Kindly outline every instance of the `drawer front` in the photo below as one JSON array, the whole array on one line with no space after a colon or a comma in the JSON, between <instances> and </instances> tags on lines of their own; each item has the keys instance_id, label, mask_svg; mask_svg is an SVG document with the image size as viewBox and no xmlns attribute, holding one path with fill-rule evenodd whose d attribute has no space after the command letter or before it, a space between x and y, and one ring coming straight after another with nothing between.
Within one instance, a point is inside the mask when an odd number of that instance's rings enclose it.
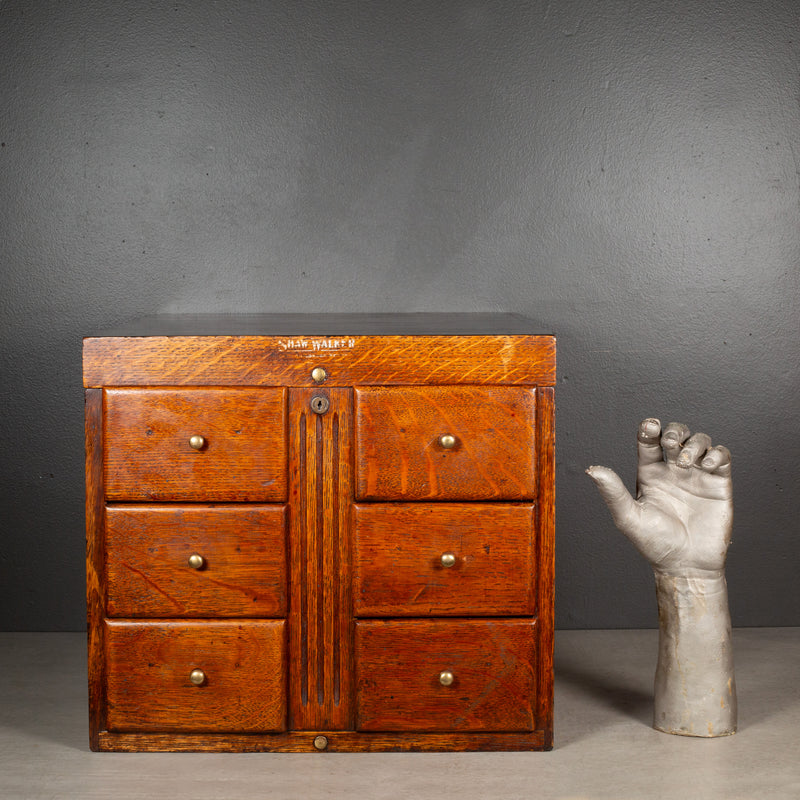
<instances>
[{"instance_id":1,"label":"drawer front","mask_svg":"<svg viewBox=\"0 0 800 800\"><path fill-rule=\"evenodd\" d=\"M113 389L105 391L105 475L106 497L111 500L214 501L280 502L286 500L286 392L282 388L259 389L193 389L189 390Z\"/></svg>"},{"instance_id":2,"label":"drawer front","mask_svg":"<svg viewBox=\"0 0 800 800\"><path fill-rule=\"evenodd\" d=\"M513 500L533 499L535 495L535 389L523 387L430 386L397 388L369 387L356 389L356 497L360 500Z\"/></svg>"},{"instance_id":3,"label":"drawer front","mask_svg":"<svg viewBox=\"0 0 800 800\"><path fill-rule=\"evenodd\" d=\"M396 616L477 615L508 616L534 614L533 586L535 569L533 553L534 509L533 505L487 504L368 504L354 506L354 603L356 616Z\"/></svg>"},{"instance_id":4,"label":"drawer front","mask_svg":"<svg viewBox=\"0 0 800 800\"><path fill-rule=\"evenodd\" d=\"M106 540L107 614L112 617L256 617L284 616L287 605L286 548L286 509L282 506L216 506L212 507L125 505L106 508Z\"/></svg>"},{"instance_id":5,"label":"drawer front","mask_svg":"<svg viewBox=\"0 0 800 800\"><path fill-rule=\"evenodd\" d=\"M107 726L110 731L243 732L265 732L286 730L285 634L283 621L231 623L218 621L155 622L106 621L107 687Z\"/></svg>"},{"instance_id":6,"label":"drawer front","mask_svg":"<svg viewBox=\"0 0 800 800\"><path fill-rule=\"evenodd\" d=\"M534 729L536 699L534 622L527 620L414 620L398 621L360 620L356 624L357 701L357 729L367 731L528 731Z\"/></svg>"}]
</instances>

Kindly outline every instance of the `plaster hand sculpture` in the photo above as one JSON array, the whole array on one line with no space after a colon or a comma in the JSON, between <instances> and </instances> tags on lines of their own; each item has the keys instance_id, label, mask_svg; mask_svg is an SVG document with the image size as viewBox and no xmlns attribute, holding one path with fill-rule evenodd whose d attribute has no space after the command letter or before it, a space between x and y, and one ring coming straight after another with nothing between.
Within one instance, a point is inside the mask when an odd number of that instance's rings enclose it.
<instances>
[{"instance_id":1,"label":"plaster hand sculpture","mask_svg":"<svg viewBox=\"0 0 800 800\"><path fill-rule=\"evenodd\" d=\"M712 446L710 437L703 433L692 434L684 424L670 423L662 430L660 420L649 418L640 423L638 437L637 499L632 498L615 471L598 465L587 469L611 512L615 523L650 563L654 570L659 614L659 650L655 681L654 727L667 733L714 738L736 732L737 708L731 640L731 628L724 566L732 528L731 454L726 447Z\"/></svg>"}]
</instances>

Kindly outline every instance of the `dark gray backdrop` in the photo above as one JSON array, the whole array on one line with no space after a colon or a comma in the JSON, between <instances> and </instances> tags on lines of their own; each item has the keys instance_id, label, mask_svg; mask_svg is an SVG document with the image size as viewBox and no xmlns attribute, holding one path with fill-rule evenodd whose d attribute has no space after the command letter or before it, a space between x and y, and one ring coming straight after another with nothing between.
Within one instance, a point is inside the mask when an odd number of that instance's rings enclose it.
<instances>
[{"instance_id":1,"label":"dark gray backdrop","mask_svg":"<svg viewBox=\"0 0 800 800\"><path fill-rule=\"evenodd\" d=\"M429 1L122 2L0 2L0 243L2 330L0 629L77 630L84 624L81 336L111 323L158 311L508 311L522 313L559 337L557 515L557 624L562 627L637 627L657 624L649 569L612 525L583 470L590 463L609 463L633 483L635 426L644 415L683 420L731 447L735 460L736 520L728 572L735 625L800 625L798 483L800 167L800 7L794 0L602 2Z\"/></svg>"}]
</instances>

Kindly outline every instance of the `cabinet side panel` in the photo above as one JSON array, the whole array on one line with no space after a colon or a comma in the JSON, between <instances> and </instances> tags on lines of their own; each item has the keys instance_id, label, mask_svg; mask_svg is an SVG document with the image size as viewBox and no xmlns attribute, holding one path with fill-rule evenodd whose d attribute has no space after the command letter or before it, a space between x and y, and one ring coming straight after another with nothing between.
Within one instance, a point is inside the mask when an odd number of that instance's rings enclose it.
<instances>
[{"instance_id":1,"label":"cabinet side panel","mask_svg":"<svg viewBox=\"0 0 800 800\"><path fill-rule=\"evenodd\" d=\"M538 551L538 602L539 638L538 659L539 687L537 707L537 727L544 731L546 749L553 746L553 671L554 623L554 580L555 576L554 557L555 515L555 404L553 388L546 387L537 389L538 437L538 534L536 539Z\"/></svg>"},{"instance_id":2,"label":"cabinet side panel","mask_svg":"<svg viewBox=\"0 0 800 800\"><path fill-rule=\"evenodd\" d=\"M352 727L352 607L350 583L350 510L353 497L352 464L352 392L348 389L325 389L291 390L289 398L290 460L289 492L290 506L291 588L290 615L290 725L295 730L329 729L340 730ZM324 397L330 406L322 415L311 409L314 397Z\"/></svg>"},{"instance_id":3,"label":"cabinet side panel","mask_svg":"<svg viewBox=\"0 0 800 800\"><path fill-rule=\"evenodd\" d=\"M105 728L104 631L102 622L104 614L104 570L105 554L104 550L103 475L103 389L88 389L85 393L85 492L87 599L88 663L90 729L90 745L92 750L99 750L99 732Z\"/></svg>"}]
</instances>

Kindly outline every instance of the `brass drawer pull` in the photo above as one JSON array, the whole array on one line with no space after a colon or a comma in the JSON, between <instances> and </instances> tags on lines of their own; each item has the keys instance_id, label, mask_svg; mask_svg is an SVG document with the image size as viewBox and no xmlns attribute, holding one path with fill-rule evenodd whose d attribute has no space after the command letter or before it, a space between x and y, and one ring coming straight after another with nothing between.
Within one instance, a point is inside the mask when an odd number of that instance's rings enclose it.
<instances>
[{"instance_id":1,"label":"brass drawer pull","mask_svg":"<svg viewBox=\"0 0 800 800\"><path fill-rule=\"evenodd\" d=\"M312 370L311 375L312 379L317 383L322 383L327 379L328 375L325 369L321 367L317 367Z\"/></svg>"},{"instance_id":2,"label":"brass drawer pull","mask_svg":"<svg viewBox=\"0 0 800 800\"><path fill-rule=\"evenodd\" d=\"M313 744L317 750L322 751L326 749L328 745L328 738L322 735L314 737Z\"/></svg>"},{"instance_id":3,"label":"brass drawer pull","mask_svg":"<svg viewBox=\"0 0 800 800\"><path fill-rule=\"evenodd\" d=\"M196 450L201 450L205 446L206 442L203 436L198 435L194 435L190 437L189 442L190 447Z\"/></svg>"},{"instance_id":4,"label":"brass drawer pull","mask_svg":"<svg viewBox=\"0 0 800 800\"><path fill-rule=\"evenodd\" d=\"M200 686L204 684L206 680L206 675L202 669L194 669L190 674L189 678L190 682L196 686Z\"/></svg>"},{"instance_id":5,"label":"brass drawer pull","mask_svg":"<svg viewBox=\"0 0 800 800\"><path fill-rule=\"evenodd\" d=\"M457 559L456 555L450 552L446 552L441 555L440 561L443 567L448 568L453 567L456 563Z\"/></svg>"},{"instance_id":6,"label":"brass drawer pull","mask_svg":"<svg viewBox=\"0 0 800 800\"><path fill-rule=\"evenodd\" d=\"M456 446L457 441L456 437L450 434L444 434L439 437L438 441L440 446L445 449L452 449Z\"/></svg>"},{"instance_id":7,"label":"brass drawer pull","mask_svg":"<svg viewBox=\"0 0 800 800\"><path fill-rule=\"evenodd\" d=\"M446 686L450 686L454 683L455 677L453 673L448 670L443 670L439 675L439 681L441 685Z\"/></svg>"},{"instance_id":8,"label":"brass drawer pull","mask_svg":"<svg viewBox=\"0 0 800 800\"><path fill-rule=\"evenodd\" d=\"M188 564L191 568L195 570L199 570L203 569L206 563L204 557L199 554L195 553L190 555L188 559Z\"/></svg>"}]
</instances>

